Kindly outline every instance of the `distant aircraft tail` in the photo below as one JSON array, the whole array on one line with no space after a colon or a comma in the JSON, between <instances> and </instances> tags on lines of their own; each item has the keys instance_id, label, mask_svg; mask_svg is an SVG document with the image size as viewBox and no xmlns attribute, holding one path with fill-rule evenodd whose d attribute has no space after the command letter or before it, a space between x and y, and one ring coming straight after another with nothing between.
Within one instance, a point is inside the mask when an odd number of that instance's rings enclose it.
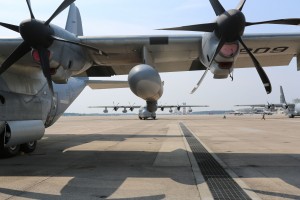
<instances>
[{"instance_id":1,"label":"distant aircraft tail","mask_svg":"<svg viewBox=\"0 0 300 200\"><path fill-rule=\"evenodd\" d=\"M283 104L287 104L286 101L282 86L280 86L280 103Z\"/></svg>"},{"instance_id":2,"label":"distant aircraft tail","mask_svg":"<svg viewBox=\"0 0 300 200\"><path fill-rule=\"evenodd\" d=\"M81 16L79 10L75 5L74 3L70 5L68 17L65 29L66 30L76 35L77 36L83 36L83 32Z\"/></svg>"}]
</instances>

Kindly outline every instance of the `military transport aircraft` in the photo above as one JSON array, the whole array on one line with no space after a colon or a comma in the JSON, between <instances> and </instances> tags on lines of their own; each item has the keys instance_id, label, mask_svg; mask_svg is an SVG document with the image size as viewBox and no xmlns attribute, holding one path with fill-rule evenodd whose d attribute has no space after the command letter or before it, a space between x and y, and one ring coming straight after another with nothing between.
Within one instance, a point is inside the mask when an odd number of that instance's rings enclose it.
<instances>
[{"instance_id":1,"label":"military transport aircraft","mask_svg":"<svg viewBox=\"0 0 300 200\"><path fill-rule=\"evenodd\" d=\"M143 106L129 105L122 105L116 104L118 105L108 106L91 106L88 108L104 108L103 112L106 113L108 113L108 108L112 108L115 112L116 111L121 108L123 113L127 113L127 109L130 109L128 110L132 111L136 108L139 108L139 111L138 116L140 120L144 119L145 120L149 118L156 119L156 111L151 112L147 110L147 105ZM197 107L210 107L206 105L157 105L157 109L159 109L162 111L164 111L164 109L169 109L169 112L172 113L174 108L180 111L181 108L188 108L188 112L190 113L192 112L192 108Z\"/></svg>"},{"instance_id":2,"label":"military transport aircraft","mask_svg":"<svg viewBox=\"0 0 300 200\"><path fill-rule=\"evenodd\" d=\"M36 147L36 141L42 137L46 128L52 125L63 113L72 102L80 93L86 82L72 77L103 77L128 74L128 83L133 93L146 101L148 112L155 112L157 108L157 100L163 95L163 85L158 72L205 70L204 74L193 91L198 87L209 70L214 74L214 78L227 78L232 72L234 68L255 67L268 94L272 89L269 79L261 66L277 66L288 65L292 58L299 53L300 34L264 34L244 35L244 29L249 26L265 24L299 25L300 19L285 19L257 22L247 22L242 10L246 1L241 0L236 9L226 11L218 0L209 0L217 16L215 22L167 29L176 30L207 32L203 35L177 36L142 36L120 37L93 37L83 36L82 24L79 9L73 4L76 0L64 0L54 13L45 21L36 19L29 0L26 0L29 12L30 18L23 21L18 25L14 25L2 22L6 19L1 19L0 26L20 34L21 38L0 38L0 45L0 108L0 151L2 155L9 156L17 154L22 146L23 152L32 152ZM70 5L69 13L65 29L58 27L50 22Z\"/></svg>"},{"instance_id":3,"label":"military transport aircraft","mask_svg":"<svg viewBox=\"0 0 300 200\"><path fill-rule=\"evenodd\" d=\"M238 105L235 106L248 106L253 108L257 108L259 107L264 108L267 110L273 111L274 110L278 108L283 108L286 112L289 117L289 118L293 118L296 116L300 116L300 104L298 103L295 104L291 103L287 103L285 97L284 93L283 88L284 87L280 86L280 103L274 104L269 104L271 103L265 104L256 104Z\"/></svg>"}]
</instances>

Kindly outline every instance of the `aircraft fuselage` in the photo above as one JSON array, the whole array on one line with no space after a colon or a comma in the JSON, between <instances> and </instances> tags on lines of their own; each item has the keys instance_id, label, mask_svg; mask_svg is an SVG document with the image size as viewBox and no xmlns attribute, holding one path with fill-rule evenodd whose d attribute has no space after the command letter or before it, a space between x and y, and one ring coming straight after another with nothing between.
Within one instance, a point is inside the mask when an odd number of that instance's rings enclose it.
<instances>
[{"instance_id":1,"label":"aircraft fuselage","mask_svg":"<svg viewBox=\"0 0 300 200\"><path fill-rule=\"evenodd\" d=\"M139 110L138 116L140 117L138 118L142 120L143 119L145 120L149 118L156 119L156 112L152 112L148 111L147 106L142 106Z\"/></svg>"}]
</instances>

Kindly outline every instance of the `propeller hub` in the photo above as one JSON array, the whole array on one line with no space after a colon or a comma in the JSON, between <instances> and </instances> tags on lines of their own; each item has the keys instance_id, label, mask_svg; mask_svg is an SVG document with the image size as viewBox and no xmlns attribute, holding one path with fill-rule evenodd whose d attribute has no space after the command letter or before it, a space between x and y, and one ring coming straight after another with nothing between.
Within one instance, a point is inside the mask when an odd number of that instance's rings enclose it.
<instances>
[{"instance_id":1,"label":"propeller hub","mask_svg":"<svg viewBox=\"0 0 300 200\"><path fill-rule=\"evenodd\" d=\"M48 25L45 25L44 22L34 19L30 19L22 22L21 23L19 27L20 31L20 33L25 42L27 42L31 47L35 48L42 47L47 48L51 46L53 42L53 40L51 37L54 33L53 29Z\"/></svg>"},{"instance_id":2,"label":"propeller hub","mask_svg":"<svg viewBox=\"0 0 300 200\"><path fill-rule=\"evenodd\" d=\"M246 24L246 20L244 15L241 11L234 9L232 9L220 15L217 19L217 27L215 31L215 35L216 34L218 38L222 38L226 42L233 42L238 40L240 36L242 36L244 32Z\"/></svg>"}]
</instances>

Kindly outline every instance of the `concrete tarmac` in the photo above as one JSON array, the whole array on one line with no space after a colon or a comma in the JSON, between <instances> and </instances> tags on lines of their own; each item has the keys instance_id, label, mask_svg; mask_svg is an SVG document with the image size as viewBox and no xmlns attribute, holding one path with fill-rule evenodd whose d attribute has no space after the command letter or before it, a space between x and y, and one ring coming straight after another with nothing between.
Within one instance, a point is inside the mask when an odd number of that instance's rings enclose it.
<instances>
[{"instance_id":1,"label":"concrete tarmac","mask_svg":"<svg viewBox=\"0 0 300 200\"><path fill-rule=\"evenodd\" d=\"M47 129L44 137L38 144L37 150L31 154L23 154L13 158L0 160L0 199L140 199L144 200L173 199L212 199L210 192L195 162L191 151L180 129L179 122L183 122L188 129L199 139L240 185L254 199L300 199L300 118L289 119L284 116L266 116L266 120L261 120L261 116L227 116L227 120L220 116L158 116L158 120L138 120L136 116L118 116L114 117L63 117L54 125Z\"/></svg>"}]
</instances>

